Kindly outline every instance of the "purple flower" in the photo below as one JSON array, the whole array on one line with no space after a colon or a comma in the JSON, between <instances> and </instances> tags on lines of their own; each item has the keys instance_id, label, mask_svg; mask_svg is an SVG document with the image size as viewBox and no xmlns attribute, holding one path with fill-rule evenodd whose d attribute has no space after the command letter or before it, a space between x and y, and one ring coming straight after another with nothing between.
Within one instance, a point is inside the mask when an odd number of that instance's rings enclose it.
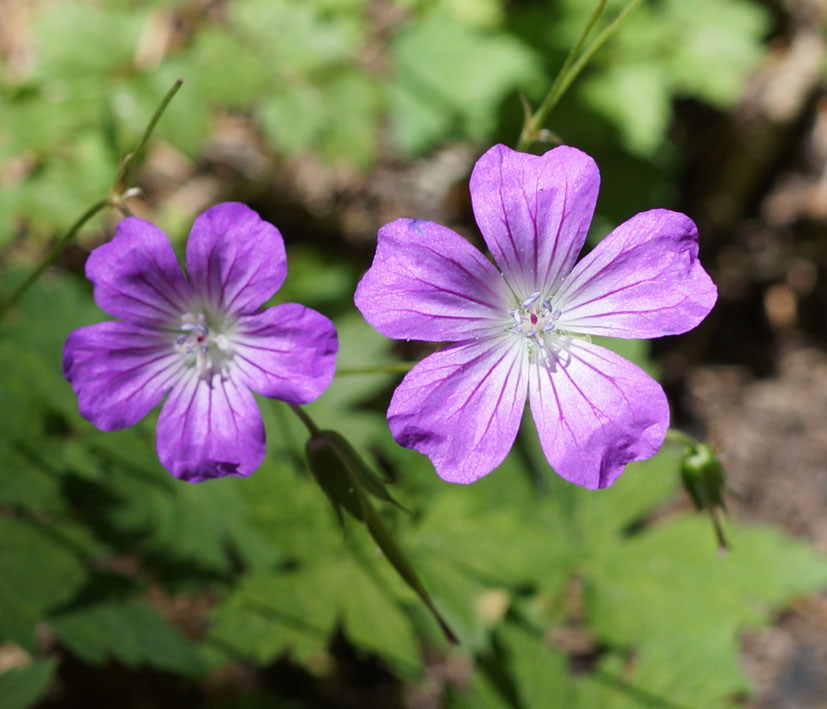
<instances>
[{"instance_id":1,"label":"purple flower","mask_svg":"<svg viewBox=\"0 0 827 709\"><path fill-rule=\"evenodd\" d=\"M684 214L661 209L640 213L617 228L575 266L595 208L600 174L591 157L565 145L539 156L517 153L499 144L485 153L476 164L469 182L475 218L499 270L464 238L434 222L400 219L381 228L374 262L358 286L355 303L369 322L387 337L455 343L423 359L405 377L394 393L387 415L394 440L429 456L442 479L467 484L490 472L505 458L516 436L527 396L548 463L565 479L588 488L611 486L628 462L648 458L661 446L669 421L668 403L660 386L636 366L590 341L588 335L641 338L678 334L695 327L716 302L716 288L697 260L697 229Z\"/></svg>"},{"instance_id":2,"label":"purple flower","mask_svg":"<svg viewBox=\"0 0 827 709\"><path fill-rule=\"evenodd\" d=\"M104 432L134 425L168 394L157 423L157 451L162 464L175 476L193 483L227 475L249 476L262 462L265 452L265 435L260 413L251 391L298 405L315 400L329 384L334 374L337 339L333 324L320 313L298 304L281 304L262 311L258 308L278 290L286 276L285 250L280 232L242 203L221 203L196 218L187 244L186 263L189 279L184 276L166 235L151 223L133 217L120 221L114 238L89 254L85 273L94 286L94 297L99 307L118 319L74 330L65 342L63 371L77 395L81 414Z\"/></svg>"}]
</instances>

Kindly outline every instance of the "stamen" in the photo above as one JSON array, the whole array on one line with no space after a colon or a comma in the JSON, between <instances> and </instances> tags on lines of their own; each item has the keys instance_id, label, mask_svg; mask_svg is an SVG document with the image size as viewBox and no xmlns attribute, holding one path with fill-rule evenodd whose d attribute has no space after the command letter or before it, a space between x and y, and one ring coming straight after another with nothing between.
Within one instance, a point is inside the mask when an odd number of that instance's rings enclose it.
<instances>
[{"instance_id":1,"label":"stamen","mask_svg":"<svg viewBox=\"0 0 827 709\"><path fill-rule=\"evenodd\" d=\"M526 308L534 303L540 298L541 294L538 290L530 295L520 303L520 308Z\"/></svg>"}]
</instances>

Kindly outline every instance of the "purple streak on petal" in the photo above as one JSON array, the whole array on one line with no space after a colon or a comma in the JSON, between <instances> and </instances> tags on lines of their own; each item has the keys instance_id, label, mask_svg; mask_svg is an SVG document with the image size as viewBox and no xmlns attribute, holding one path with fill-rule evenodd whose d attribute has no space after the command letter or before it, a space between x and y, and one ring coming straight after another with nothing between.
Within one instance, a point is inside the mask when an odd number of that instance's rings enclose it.
<instances>
[{"instance_id":1,"label":"purple streak on petal","mask_svg":"<svg viewBox=\"0 0 827 709\"><path fill-rule=\"evenodd\" d=\"M478 161L471 175L470 190L476 220L490 250L509 282L521 298L539 290L546 294L552 291L571 269L584 242L592 217L599 189L599 172L593 160L583 152L567 146L561 146L539 156L516 152L501 144L488 150Z\"/></svg>"},{"instance_id":2,"label":"purple streak on petal","mask_svg":"<svg viewBox=\"0 0 827 709\"><path fill-rule=\"evenodd\" d=\"M157 432L157 451L162 464L175 477L191 482L199 482L228 475L247 476L259 467L265 455L265 436L261 416L255 400L246 386L240 385L232 377L224 381L216 374L210 383L191 370L173 390L161 409Z\"/></svg>"},{"instance_id":3,"label":"purple streak on petal","mask_svg":"<svg viewBox=\"0 0 827 709\"><path fill-rule=\"evenodd\" d=\"M355 295L355 303L367 321L386 336L398 339L414 339L432 341L451 341L460 340L495 327L501 327L508 308L509 291L498 271L472 244L451 230L432 222L400 218L380 229L375 257L371 267L360 282Z\"/></svg>"},{"instance_id":4,"label":"purple streak on petal","mask_svg":"<svg viewBox=\"0 0 827 709\"><path fill-rule=\"evenodd\" d=\"M209 302L221 307L226 313L243 314L252 313L278 290L286 277L286 259L283 240L278 230L272 225L262 220L256 212L241 203L227 202L208 209L195 220L188 242L186 260L189 277L197 293Z\"/></svg>"},{"instance_id":5,"label":"purple streak on petal","mask_svg":"<svg viewBox=\"0 0 827 709\"><path fill-rule=\"evenodd\" d=\"M716 288L698 260L697 230L691 219L681 213L660 209L639 214L618 227L577 264L559 292L555 303L564 311L558 326L567 331L630 338L648 338L682 333L696 326L714 306L717 296Z\"/></svg>"},{"instance_id":6,"label":"purple streak on petal","mask_svg":"<svg viewBox=\"0 0 827 709\"><path fill-rule=\"evenodd\" d=\"M191 297L191 288L186 281L167 237L154 224L130 216L119 223L113 239L92 251L86 263L86 276L94 285L94 298L99 307L113 316L138 325L166 327L179 321Z\"/></svg>"},{"instance_id":7,"label":"purple streak on petal","mask_svg":"<svg viewBox=\"0 0 827 709\"><path fill-rule=\"evenodd\" d=\"M111 321L77 329L70 333L64 346L63 371L78 396L79 410L84 417L103 431L113 431L132 425L145 416L164 396L181 376L182 360L169 341L161 333L128 323Z\"/></svg>"},{"instance_id":8,"label":"purple streak on petal","mask_svg":"<svg viewBox=\"0 0 827 709\"><path fill-rule=\"evenodd\" d=\"M482 342L458 343L429 356L416 365L405 377L394 393L388 412L388 421L393 437L401 446L417 450L430 458L440 476L449 482L470 483L488 473L502 462L515 439L525 405L527 381L527 361L523 345L517 341L488 341Z\"/></svg>"},{"instance_id":9,"label":"purple streak on petal","mask_svg":"<svg viewBox=\"0 0 827 709\"><path fill-rule=\"evenodd\" d=\"M661 386L636 366L607 349L572 338L553 371L540 367L533 367L529 386L531 410L537 427L541 444L549 463L560 476L578 485L592 489L608 487L619 477L627 463L651 457L662 444L669 422L669 412L666 398Z\"/></svg>"},{"instance_id":10,"label":"purple streak on petal","mask_svg":"<svg viewBox=\"0 0 827 709\"><path fill-rule=\"evenodd\" d=\"M336 331L330 320L314 310L298 304L282 304L267 309L260 313L239 318L239 332L232 339L234 353L233 362L241 374L242 381L258 394L296 404L305 404L314 400L330 385L335 369L335 357L338 347Z\"/></svg>"}]
</instances>

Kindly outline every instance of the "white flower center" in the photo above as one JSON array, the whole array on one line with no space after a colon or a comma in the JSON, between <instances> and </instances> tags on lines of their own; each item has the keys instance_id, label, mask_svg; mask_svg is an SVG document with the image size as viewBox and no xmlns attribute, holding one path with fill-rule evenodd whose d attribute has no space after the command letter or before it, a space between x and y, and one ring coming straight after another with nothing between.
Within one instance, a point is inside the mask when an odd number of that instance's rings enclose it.
<instances>
[{"instance_id":1,"label":"white flower center","mask_svg":"<svg viewBox=\"0 0 827 709\"><path fill-rule=\"evenodd\" d=\"M517 307L509 311L510 320L509 325L510 332L522 339L529 353L530 361L540 363L549 368L554 369L566 345L569 336L556 326L563 313L538 291L533 293L519 303Z\"/></svg>"},{"instance_id":2,"label":"white flower center","mask_svg":"<svg viewBox=\"0 0 827 709\"><path fill-rule=\"evenodd\" d=\"M187 360L189 365L196 369L198 376L211 379L213 375L218 374L223 378L227 378L229 365L233 355L231 341L223 331L227 327L217 326L202 312L196 313L186 313L181 317L180 333L175 340L175 348Z\"/></svg>"}]
</instances>

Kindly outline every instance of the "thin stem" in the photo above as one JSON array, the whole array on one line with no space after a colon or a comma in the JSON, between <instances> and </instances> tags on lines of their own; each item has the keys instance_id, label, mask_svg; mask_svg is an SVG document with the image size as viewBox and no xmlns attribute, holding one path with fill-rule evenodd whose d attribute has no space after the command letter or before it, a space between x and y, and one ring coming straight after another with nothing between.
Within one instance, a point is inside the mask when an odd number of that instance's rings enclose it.
<instances>
[{"instance_id":1,"label":"thin stem","mask_svg":"<svg viewBox=\"0 0 827 709\"><path fill-rule=\"evenodd\" d=\"M316 425L309 415L299 406L295 404L288 404L293 411L301 420L307 428L311 436L316 436L320 433L320 429Z\"/></svg>"},{"instance_id":2,"label":"thin stem","mask_svg":"<svg viewBox=\"0 0 827 709\"><path fill-rule=\"evenodd\" d=\"M172 99L180 88L183 83L183 79L179 78L168 91L162 100L152 117L137 147L125 160L121 169L121 174L118 180L116 180L116 190L119 185L123 189L129 187L136 171L142 160L148 142L158 122Z\"/></svg>"},{"instance_id":3,"label":"thin stem","mask_svg":"<svg viewBox=\"0 0 827 709\"><path fill-rule=\"evenodd\" d=\"M100 211L109 205L109 199L102 199L84 212L81 216L60 239L55 245L51 251L22 283L18 286L7 300L0 307L0 321L4 317L8 310L15 305L22 295L50 264L54 262L67 245L82 227Z\"/></svg>"},{"instance_id":4,"label":"thin stem","mask_svg":"<svg viewBox=\"0 0 827 709\"><path fill-rule=\"evenodd\" d=\"M415 366L416 362L397 362L390 363L351 368L343 368L335 370L337 375L354 375L363 374L386 373L406 373Z\"/></svg>"},{"instance_id":5,"label":"thin stem","mask_svg":"<svg viewBox=\"0 0 827 709\"><path fill-rule=\"evenodd\" d=\"M669 428L667 431L664 439L666 443L683 446L693 447L699 442L688 434L674 428Z\"/></svg>"},{"instance_id":6,"label":"thin stem","mask_svg":"<svg viewBox=\"0 0 827 709\"><path fill-rule=\"evenodd\" d=\"M594 41L581 55L571 69L568 75L563 80L560 90L560 95L562 95L587 64L595 53L613 36L627 17L643 0L631 0L614 21L600 33Z\"/></svg>"},{"instance_id":7,"label":"thin stem","mask_svg":"<svg viewBox=\"0 0 827 709\"><path fill-rule=\"evenodd\" d=\"M81 228L96 214L107 206L115 207L127 216L132 215L124 201L125 197L131 196L128 187L141 160L147 144L154 129L168 105L183 83L183 79L178 79L165 95L152 117L136 149L122 162L113 187L108 196L96 203L85 212L80 217L57 243L50 252L24 281L0 307L0 320L42 273L60 254Z\"/></svg>"},{"instance_id":8,"label":"thin stem","mask_svg":"<svg viewBox=\"0 0 827 709\"><path fill-rule=\"evenodd\" d=\"M607 0L600 0L597 6L569 52L563 64L557 74L546 96L537 111L526 121L520 136L517 147L517 151L524 151L534 142L536 135L549 113L559 100L565 90L562 86L566 75L575 61L582 48L585 41L605 8Z\"/></svg>"}]
</instances>

